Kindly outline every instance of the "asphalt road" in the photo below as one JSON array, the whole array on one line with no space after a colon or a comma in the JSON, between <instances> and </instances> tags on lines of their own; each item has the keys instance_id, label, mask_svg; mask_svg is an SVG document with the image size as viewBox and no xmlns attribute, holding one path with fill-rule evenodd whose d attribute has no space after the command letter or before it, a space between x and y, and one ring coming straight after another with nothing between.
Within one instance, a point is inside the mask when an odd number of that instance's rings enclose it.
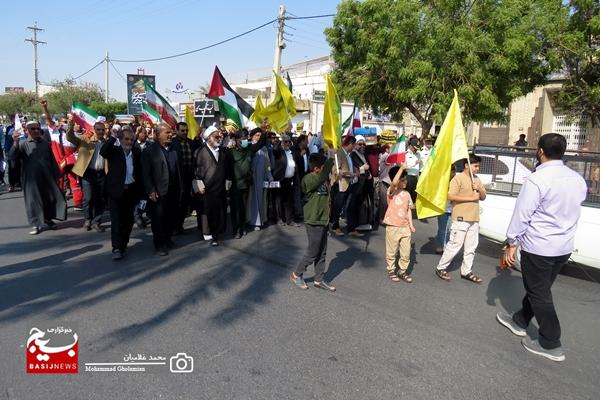
<instances>
[{"instance_id":1,"label":"asphalt road","mask_svg":"<svg viewBox=\"0 0 600 400\"><path fill-rule=\"evenodd\" d=\"M80 212L69 212L69 220L56 231L29 236L21 193L0 194L0 399L399 399L597 399L600 387L600 285L560 275L554 287L554 298L562 325L567 360L558 364L524 352L518 339L494 320L497 310L516 311L524 291L519 273L496 270L499 246L482 238L474 269L485 281L479 286L460 279L458 269L451 272L452 282L443 282L432 273L438 259L429 238L433 236L437 222L418 223L414 237L413 284L392 283L385 274L383 229L361 238L329 238L327 276L339 289L333 294L315 289L300 291L289 282L288 275L302 255L306 241L304 228L273 226L213 249L200 240L189 218L187 234L174 238L179 246L167 258L153 255L150 231L134 229L128 257L118 264L111 260L109 233L83 232ZM79 336L79 374L46 375L25 373L26 341L32 326L71 326ZM167 365L150 367L148 372L85 372L85 363L122 361L127 354L162 355L169 357L183 351L194 359L192 373L170 373ZM528 332L536 337L534 326Z\"/></svg>"}]
</instances>

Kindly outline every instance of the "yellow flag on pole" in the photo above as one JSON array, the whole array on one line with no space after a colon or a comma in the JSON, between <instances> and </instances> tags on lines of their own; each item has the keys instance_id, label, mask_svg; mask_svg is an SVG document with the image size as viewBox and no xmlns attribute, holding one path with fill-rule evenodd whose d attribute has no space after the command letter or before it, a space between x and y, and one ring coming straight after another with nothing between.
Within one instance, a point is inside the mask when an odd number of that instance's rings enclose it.
<instances>
[{"instance_id":1,"label":"yellow flag on pole","mask_svg":"<svg viewBox=\"0 0 600 400\"><path fill-rule=\"evenodd\" d=\"M254 112L251 116L251 120L257 124L258 125L260 125L262 121L258 116L258 115L264 108L264 106L260 95L258 95L255 101Z\"/></svg>"},{"instance_id":2,"label":"yellow flag on pole","mask_svg":"<svg viewBox=\"0 0 600 400\"><path fill-rule=\"evenodd\" d=\"M323 128L322 130L323 140L329 148L339 149L341 146L342 121L341 120L341 105L339 97L328 73L326 76L326 90L324 106Z\"/></svg>"},{"instance_id":3,"label":"yellow flag on pole","mask_svg":"<svg viewBox=\"0 0 600 400\"><path fill-rule=\"evenodd\" d=\"M276 91L274 100L265 107L259 113L255 108L254 117L261 121L266 118L272 129L277 132L284 132L287 130L290 119L296 114L295 101L292 94L287 86L279 75L275 73L276 81Z\"/></svg>"},{"instance_id":4,"label":"yellow flag on pole","mask_svg":"<svg viewBox=\"0 0 600 400\"><path fill-rule=\"evenodd\" d=\"M191 105L187 105L189 106L186 106L185 115L185 121L187 125L188 129L188 132L187 137L192 140L194 139L198 132L198 125L196 120L194 117L193 109Z\"/></svg>"},{"instance_id":5,"label":"yellow flag on pole","mask_svg":"<svg viewBox=\"0 0 600 400\"><path fill-rule=\"evenodd\" d=\"M416 208L419 219L440 215L446 212L447 198L451 165L457 161L468 158L468 151L457 92L454 89L454 98L429 157L424 166L418 181L416 190L417 194Z\"/></svg>"}]
</instances>

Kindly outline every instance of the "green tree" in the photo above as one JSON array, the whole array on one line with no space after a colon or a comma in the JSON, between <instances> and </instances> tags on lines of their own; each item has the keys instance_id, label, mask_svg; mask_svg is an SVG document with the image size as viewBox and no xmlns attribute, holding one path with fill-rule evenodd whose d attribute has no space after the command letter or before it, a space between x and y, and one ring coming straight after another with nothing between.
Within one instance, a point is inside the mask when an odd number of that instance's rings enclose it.
<instances>
[{"instance_id":1,"label":"green tree","mask_svg":"<svg viewBox=\"0 0 600 400\"><path fill-rule=\"evenodd\" d=\"M583 116L589 118L594 126L600 126L600 3L596 0L572 0L567 5L569 9L569 18L568 29L557 39L557 48L560 53L567 76L562 89L557 96L558 106L565 110L571 118Z\"/></svg>"},{"instance_id":2,"label":"green tree","mask_svg":"<svg viewBox=\"0 0 600 400\"><path fill-rule=\"evenodd\" d=\"M339 6L332 26L325 31L336 65L333 74L342 96L347 99L355 99L379 112L389 113L398 118L407 108L420 123L424 133L428 133L434 121L441 121L452 100L453 88L458 91L466 120L487 121L502 121L505 117L505 110L513 99L527 94L537 85L544 83L548 74L559 64L557 55L551 46L552 32L564 25L567 13L560 0L344 0Z\"/></svg>"},{"instance_id":3,"label":"green tree","mask_svg":"<svg viewBox=\"0 0 600 400\"><path fill-rule=\"evenodd\" d=\"M113 119L115 114L127 114L127 102L120 102L112 101L107 103L103 101L94 101L89 104L91 109L95 111L100 115L105 116L108 120Z\"/></svg>"},{"instance_id":4,"label":"green tree","mask_svg":"<svg viewBox=\"0 0 600 400\"><path fill-rule=\"evenodd\" d=\"M67 113L71 110L72 104L75 101L81 102L88 105L95 101L103 101L104 97L103 92L97 84L89 83L85 83L80 85L76 85L75 82L69 79L65 79L64 81L53 81L52 84L55 90L46 95L49 105L49 111L53 114L63 114Z\"/></svg>"},{"instance_id":5,"label":"green tree","mask_svg":"<svg viewBox=\"0 0 600 400\"><path fill-rule=\"evenodd\" d=\"M0 115L4 115L6 116L13 115L18 112L25 114L30 114L33 112L40 113L40 108L34 93L27 92L25 93L11 93L0 96Z\"/></svg>"}]
</instances>

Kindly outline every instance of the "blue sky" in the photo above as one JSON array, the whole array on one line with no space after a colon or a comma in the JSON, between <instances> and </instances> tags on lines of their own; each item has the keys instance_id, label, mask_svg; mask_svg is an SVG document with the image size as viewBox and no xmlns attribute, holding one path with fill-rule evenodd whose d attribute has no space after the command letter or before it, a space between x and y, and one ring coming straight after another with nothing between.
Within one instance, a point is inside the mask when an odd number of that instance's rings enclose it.
<instances>
[{"instance_id":1,"label":"blue sky","mask_svg":"<svg viewBox=\"0 0 600 400\"><path fill-rule=\"evenodd\" d=\"M80 75L104 58L107 50L111 59L143 59L166 56L199 48L243 32L276 18L279 5L284 4L288 12L298 16L329 14L335 13L338 0L303 1L262 0L244 1L150 0L139 2L104 0L83 0L26 1L11 1L3 4L0 40L4 56L0 68L0 94L8 86L23 86L27 89L33 89L32 44L23 40L30 37L32 31L25 29L36 21L43 30L37 38L48 43L38 46L40 81L44 83ZM275 23L243 37L208 50L169 60L143 63L114 63L121 74L136 73L137 68L144 68L146 74L156 75L158 89L162 92L173 89L178 82L182 82L185 88L194 89L211 80L213 68L217 64L226 77L233 78L243 72L261 69L268 70L272 67L276 28ZM323 30L333 22L330 18L288 21L286 31L291 35L281 58L284 65L330 54ZM124 101L126 94L125 81L110 66L109 89L111 97ZM104 87L104 63L78 81L94 82ZM188 98L183 95L171 95L172 100L181 101Z\"/></svg>"}]
</instances>

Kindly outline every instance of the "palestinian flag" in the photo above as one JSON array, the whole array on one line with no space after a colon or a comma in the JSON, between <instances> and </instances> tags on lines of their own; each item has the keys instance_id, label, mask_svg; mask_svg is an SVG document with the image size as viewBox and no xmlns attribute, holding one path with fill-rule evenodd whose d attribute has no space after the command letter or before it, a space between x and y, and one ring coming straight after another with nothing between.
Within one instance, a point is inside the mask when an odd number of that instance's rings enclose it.
<instances>
[{"instance_id":1,"label":"palestinian flag","mask_svg":"<svg viewBox=\"0 0 600 400\"><path fill-rule=\"evenodd\" d=\"M84 131L93 132L93 127L96 122L98 117L97 113L90 109L82 103L78 102L73 102L72 105L71 114L73 115L74 121L84 129Z\"/></svg>"},{"instance_id":2,"label":"palestinian flag","mask_svg":"<svg viewBox=\"0 0 600 400\"><path fill-rule=\"evenodd\" d=\"M404 135L401 135L400 137L393 146L390 152L390 154L386 160L386 165L396 165L405 162L406 158L406 139Z\"/></svg>"},{"instance_id":3,"label":"palestinian flag","mask_svg":"<svg viewBox=\"0 0 600 400\"><path fill-rule=\"evenodd\" d=\"M360 110L358 106L357 102L354 102L353 110L351 115L343 122L342 127L342 131L346 134L354 135L354 128L361 127Z\"/></svg>"},{"instance_id":4,"label":"palestinian flag","mask_svg":"<svg viewBox=\"0 0 600 400\"><path fill-rule=\"evenodd\" d=\"M208 97L218 101L220 113L227 119L230 119L236 123L239 128L247 126L251 115L254 113L254 109L245 101L232 89L223 76L216 65L208 95Z\"/></svg>"},{"instance_id":5,"label":"palestinian flag","mask_svg":"<svg viewBox=\"0 0 600 400\"><path fill-rule=\"evenodd\" d=\"M141 115L143 120L148 121L150 124L155 125L159 124L161 121L160 115L157 111L150 107L147 103L143 103L142 108L142 113Z\"/></svg>"},{"instance_id":6,"label":"palestinian flag","mask_svg":"<svg viewBox=\"0 0 600 400\"><path fill-rule=\"evenodd\" d=\"M145 80L145 87L146 103L148 107L156 111L162 121L166 123L174 129L175 129L176 125L179 120L178 114L174 108L170 105L168 101L164 98L149 84Z\"/></svg>"}]
</instances>

